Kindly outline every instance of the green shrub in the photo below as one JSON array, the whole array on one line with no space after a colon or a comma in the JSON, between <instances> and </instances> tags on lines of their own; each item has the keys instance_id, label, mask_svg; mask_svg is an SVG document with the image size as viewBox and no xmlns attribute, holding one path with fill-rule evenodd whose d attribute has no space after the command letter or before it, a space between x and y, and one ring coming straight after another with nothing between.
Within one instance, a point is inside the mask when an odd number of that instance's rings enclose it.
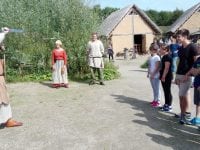
<instances>
[{"instance_id":1,"label":"green shrub","mask_svg":"<svg viewBox=\"0 0 200 150\"><path fill-rule=\"evenodd\" d=\"M20 73L20 80L23 73L23 79L29 75L33 77L27 77L32 78L38 80L38 78L32 76L36 75L40 75L41 72L48 72L50 67L51 61L51 52L55 45L55 41L59 39L63 42L63 47L66 51L68 56L68 60L70 68L70 75L73 76L73 75L78 76L79 74L83 75L88 72L86 57L86 49L87 43L90 38L91 32L97 31L99 26L99 18L95 12L93 12L93 9L85 5L86 0L61 0L57 1L51 0L18 0L20 1L12 0L1 0L0 10L4 13L0 13L0 27L7 26L9 25L10 28L17 28L25 30L23 33L9 33L5 40L6 52L7 50L6 57L7 67L14 72L18 72L16 78ZM13 75L10 71L8 79L13 81L15 76L11 76ZM30 67L26 67L29 65ZM24 65L25 67L21 66Z\"/></svg>"},{"instance_id":2,"label":"green shrub","mask_svg":"<svg viewBox=\"0 0 200 150\"><path fill-rule=\"evenodd\" d=\"M105 62L105 66L103 71L104 79L105 80L111 80L116 79L120 77L120 72L119 74L118 69L113 63L109 62ZM87 81L91 79L91 75L89 71L89 70L88 68L88 72L83 74L78 74L72 75L71 74L69 78L72 80L82 82L89 82ZM97 73L95 74L97 79L98 79L98 75Z\"/></svg>"},{"instance_id":3,"label":"green shrub","mask_svg":"<svg viewBox=\"0 0 200 150\"><path fill-rule=\"evenodd\" d=\"M104 75L104 79L107 80L111 80L116 79L120 77L120 72L119 74L118 69L113 63L109 62L106 62L105 64Z\"/></svg>"},{"instance_id":4,"label":"green shrub","mask_svg":"<svg viewBox=\"0 0 200 150\"><path fill-rule=\"evenodd\" d=\"M148 68L148 60L146 60L140 67L145 69Z\"/></svg>"},{"instance_id":5,"label":"green shrub","mask_svg":"<svg viewBox=\"0 0 200 150\"><path fill-rule=\"evenodd\" d=\"M26 74L21 75L16 72L17 71L12 71L12 73L8 72L6 76L7 83L8 82L31 82L29 81L33 82L48 81L52 79L52 73L50 72L42 72L38 73Z\"/></svg>"}]
</instances>

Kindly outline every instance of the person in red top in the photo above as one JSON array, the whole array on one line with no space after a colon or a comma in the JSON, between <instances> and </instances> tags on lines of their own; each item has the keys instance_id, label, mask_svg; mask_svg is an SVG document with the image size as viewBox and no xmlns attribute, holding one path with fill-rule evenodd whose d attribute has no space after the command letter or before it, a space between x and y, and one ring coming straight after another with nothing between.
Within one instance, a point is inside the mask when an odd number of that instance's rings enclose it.
<instances>
[{"instance_id":1,"label":"person in red top","mask_svg":"<svg viewBox=\"0 0 200 150\"><path fill-rule=\"evenodd\" d=\"M56 44L56 48L52 51L52 72L53 82L53 86L54 88L58 88L62 86L66 88L70 87L69 86L68 84L67 71L67 55L65 51L62 47L62 42L59 40L58 40L54 43Z\"/></svg>"}]
</instances>

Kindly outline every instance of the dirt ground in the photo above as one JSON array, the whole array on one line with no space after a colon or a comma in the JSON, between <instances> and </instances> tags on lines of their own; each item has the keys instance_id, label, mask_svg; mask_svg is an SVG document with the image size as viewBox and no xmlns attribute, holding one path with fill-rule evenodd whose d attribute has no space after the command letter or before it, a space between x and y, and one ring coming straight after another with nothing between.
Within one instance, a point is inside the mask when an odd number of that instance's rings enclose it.
<instances>
[{"instance_id":1,"label":"dirt ground","mask_svg":"<svg viewBox=\"0 0 200 150\"><path fill-rule=\"evenodd\" d=\"M11 99L11 104L14 118L24 123L23 127L13 128L5 128L0 130L0 150L6 150L10 149L17 150L139 150L200 150L200 133L196 127L179 125L177 119L173 117L173 113L164 113L155 108L152 108L149 103L152 99L152 92L149 81L146 77L146 70L139 67L147 58L146 56L141 56L136 59L126 61L119 59L114 62L118 66L121 73L121 78L113 81L107 81L105 86L97 85L90 86L84 83L70 82L70 89L63 88L57 89L51 89L50 82L38 83L29 83L7 84ZM178 92L177 86L173 85L172 88L174 100L173 103L173 112L179 113Z\"/></svg>"}]
</instances>

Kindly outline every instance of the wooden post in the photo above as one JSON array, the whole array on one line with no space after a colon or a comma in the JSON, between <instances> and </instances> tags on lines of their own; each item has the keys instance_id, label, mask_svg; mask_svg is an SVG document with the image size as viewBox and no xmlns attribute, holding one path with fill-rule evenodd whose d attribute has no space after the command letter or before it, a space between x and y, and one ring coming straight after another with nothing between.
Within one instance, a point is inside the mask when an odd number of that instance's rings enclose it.
<instances>
[{"instance_id":1,"label":"wooden post","mask_svg":"<svg viewBox=\"0 0 200 150\"><path fill-rule=\"evenodd\" d=\"M3 70L5 81L6 79L6 61L5 52L3 55Z\"/></svg>"}]
</instances>

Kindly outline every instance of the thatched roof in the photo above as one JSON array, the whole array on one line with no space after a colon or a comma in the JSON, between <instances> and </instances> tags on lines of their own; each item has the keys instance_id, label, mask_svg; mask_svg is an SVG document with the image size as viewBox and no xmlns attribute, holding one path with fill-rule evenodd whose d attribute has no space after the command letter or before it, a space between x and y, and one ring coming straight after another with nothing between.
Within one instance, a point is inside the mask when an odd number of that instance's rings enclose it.
<instances>
[{"instance_id":1,"label":"thatched roof","mask_svg":"<svg viewBox=\"0 0 200 150\"><path fill-rule=\"evenodd\" d=\"M193 36L194 35L200 35L200 31L197 31L190 34Z\"/></svg>"},{"instance_id":2,"label":"thatched roof","mask_svg":"<svg viewBox=\"0 0 200 150\"><path fill-rule=\"evenodd\" d=\"M187 10L173 23L168 31L168 32L172 32L174 33L178 30L179 30L182 25L192 16L195 12L200 11L200 3L199 3L195 5L194 6Z\"/></svg>"},{"instance_id":3,"label":"thatched roof","mask_svg":"<svg viewBox=\"0 0 200 150\"><path fill-rule=\"evenodd\" d=\"M130 5L124 8L114 12L104 20L100 28L100 31L101 35L110 36L111 33L121 21L123 18L133 10L135 10L147 23L152 28L156 34L161 34L162 32L158 26L147 16L144 12L135 5Z\"/></svg>"}]
</instances>

